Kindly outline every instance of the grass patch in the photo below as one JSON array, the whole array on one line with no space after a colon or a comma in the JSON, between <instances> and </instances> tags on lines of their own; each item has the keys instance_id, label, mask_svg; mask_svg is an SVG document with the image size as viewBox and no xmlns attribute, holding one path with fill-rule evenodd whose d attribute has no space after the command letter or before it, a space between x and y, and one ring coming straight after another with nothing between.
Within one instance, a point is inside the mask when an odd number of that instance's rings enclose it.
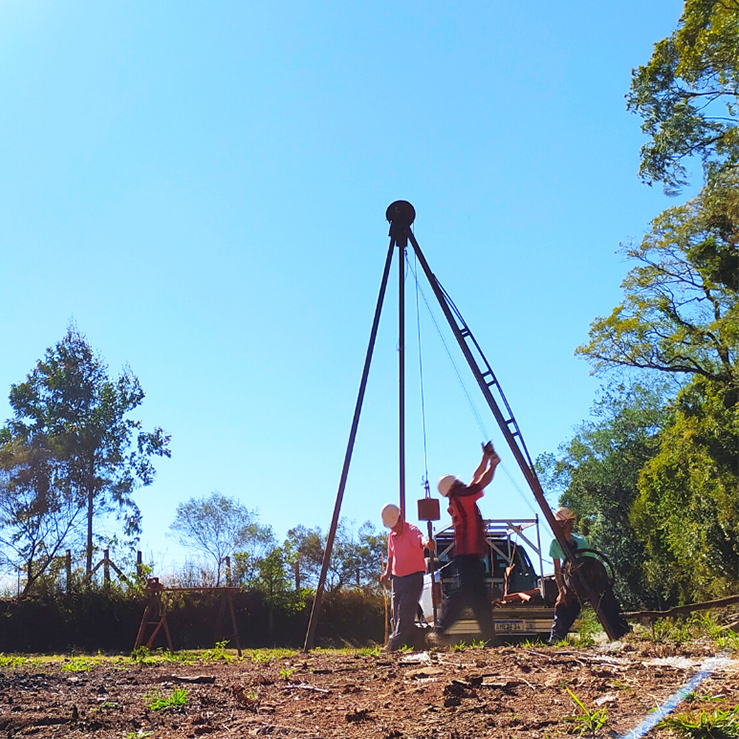
<instances>
[{"instance_id":1,"label":"grass patch","mask_svg":"<svg viewBox=\"0 0 739 739\"><path fill-rule=\"evenodd\" d=\"M30 661L28 658L15 655L8 655L0 654L0 667L13 668L21 666L26 664Z\"/></svg>"},{"instance_id":2,"label":"grass patch","mask_svg":"<svg viewBox=\"0 0 739 739\"><path fill-rule=\"evenodd\" d=\"M187 705L188 699L188 691L184 688L174 688L170 695L166 695L160 692L153 693L146 695L146 705L149 709L154 710L172 709L181 710Z\"/></svg>"},{"instance_id":3,"label":"grass patch","mask_svg":"<svg viewBox=\"0 0 739 739\"><path fill-rule=\"evenodd\" d=\"M668 729L679 735L691 739L734 739L739 737L739 705L731 710L715 710L710 713L702 709L699 714L676 714L665 718L658 724L657 728Z\"/></svg>"},{"instance_id":4,"label":"grass patch","mask_svg":"<svg viewBox=\"0 0 739 739\"><path fill-rule=\"evenodd\" d=\"M226 648L229 642L227 639L223 641L217 642L214 648L206 651L203 655L203 660L210 662L222 662L227 664L233 661L234 657L228 654Z\"/></svg>"},{"instance_id":5,"label":"grass patch","mask_svg":"<svg viewBox=\"0 0 739 739\"><path fill-rule=\"evenodd\" d=\"M575 730L582 736L587 735L594 736L606 725L608 718L608 712L606 708L597 709L592 711L588 710L582 702L573 691L567 688L567 692L572 700L581 711L580 715L566 717L565 720L574 724Z\"/></svg>"},{"instance_id":6,"label":"grass patch","mask_svg":"<svg viewBox=\"0 0 739 739\"><path fill-rule=\"evenodd\" d=\"M62 672L88 672L93 671L94 667L101 664L101 659L94 659L79 657L63 664L61 668Z\"/></svg>"},{"instance_id":7,"label":"grass patch","mask_svg":"<svg viewBox=\"0 0 739 739\"><path fill-rule=\"evenodd\" d=\"M282 667L279 672L280 677L286 681L290 678L297 668L291 667Z\"/></svg>"}]
</instances>

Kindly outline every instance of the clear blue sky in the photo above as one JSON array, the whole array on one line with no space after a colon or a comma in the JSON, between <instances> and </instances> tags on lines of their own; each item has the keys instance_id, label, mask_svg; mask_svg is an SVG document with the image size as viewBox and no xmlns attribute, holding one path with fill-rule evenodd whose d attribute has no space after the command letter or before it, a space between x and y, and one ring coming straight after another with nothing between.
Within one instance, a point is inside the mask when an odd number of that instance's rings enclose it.
<instances>
[{"instance_id":1,"label":"clear blue sky","mask_svg":"<svg viewBox=\"0 0 739 739\"><path fill-rule=\"evenodd\" d=\"M165 535L178 502L217 490L255 508L280 537L297 523L328 529L388 241L384 210L394 199L410 199L417 211L415 233L433 269L458 305L497 373L533 455L554 450L588 412L599 383L572 350L586 340L589 323L615 306L627 265L617 252L619 243L639 238L670 200L637 180L641 121L624 109L632 68L649 60L653 44L675 29L683 4L675 0L552 3L448 2L121 2L4 0L0 5L0 328L3 338L0 417L8 417L7 392L62 335L72 318L116 373L128 362L148 394L139 414L147 426L161 425L172 434L172 459L159 462L157 481L135 496L144 514L142 546L160 572L184 559L182 550ZM349 519L379 523L379 508L397 497L397 274L393 273L343 509ZM481 434L427 316L422 316L430 479L449 472L468 477L477 464ZM408 497L413 511L423 473L413 283L408 277ZM484 516L529 516L532 510L500 473L481 503ZM525 488L480 397L474 396L489 434L501 449L505 468ZM470 389L475 382L455 354Z\"/></svg>"}]
</instances>

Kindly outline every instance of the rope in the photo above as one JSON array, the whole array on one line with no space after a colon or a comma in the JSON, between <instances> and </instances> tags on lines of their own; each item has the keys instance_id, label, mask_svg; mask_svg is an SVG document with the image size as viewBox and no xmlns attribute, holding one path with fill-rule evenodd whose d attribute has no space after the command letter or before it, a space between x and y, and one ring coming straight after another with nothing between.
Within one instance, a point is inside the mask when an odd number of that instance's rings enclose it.
<instances>
[{"instance_id":1,"label":"rope","mask_svg":"<svg viewBox=\"0 0 739 739\"><path fill-rule=\"evenodd\" d=\"M420 385L420 394L422 425L423 450L424 460L424 473L423 484L425 492L425 497L430 497L430 493L428 477L428 463L427 432L425 406L425 397L422 352L421 329L419 298L419 282L417 278L417 270L414 266L412 270L406 254L406 259L409 268L413 273L415 280L416 316L418 353L419 363ZM414 260L418 259L414 250Z\"/></svg>"},{"instance_id":2,"label":"rope","mask_svg":"<svg viewBox=\"0 0 739 739\"><path fill-rule=\"evenodd\" d=\"M416 285L417 293L420 293L429 315L433 323L465 397L471 412L476 421L483 438L488 440L489 436L482 418L474 403L450 350L439 325L432 311L425 294L420 286L417 273L409 263L409 268L414 277Z\"/></svg>"},{"instance_id":3,"label":"rope","mask_svg":"<svg viewBox=\"0 0 739 739\"><path fill-rule=\"evenodd\" d=\"M418 272L406 255L406 264L416 283L416 314L418 325L418 337L419 365L421 361L421 347L420 330L421 320L418 299L419 293L423 300L424 304L448 357L473 417L484 440L490 438L486 426L461 374L442 332L438 322L434 315L418 278ZM426 444L426 415L423 385L423 368L421 368L421 412L423 419L423 445L424 461L426 476L423 483L428 491L428 458ZM509 471L505 464L500 464L503 473L519 496L534 515L539 515L528 497L524 495L519 485ZM442 286L442 291L455 314L462 321L461 314ZM549 530L546 519L542 522L547 530Z\"/></svg>"}]
</instances>

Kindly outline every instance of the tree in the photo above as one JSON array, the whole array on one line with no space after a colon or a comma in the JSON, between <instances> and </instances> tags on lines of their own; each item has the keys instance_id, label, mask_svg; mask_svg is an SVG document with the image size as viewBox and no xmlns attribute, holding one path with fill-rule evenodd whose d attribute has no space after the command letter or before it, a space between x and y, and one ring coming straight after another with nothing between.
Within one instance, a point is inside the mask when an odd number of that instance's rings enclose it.
<instances>
[{"instance_id":1,"label":"tree","mask_svg":"<svg viewBox=\"0 0 739 739\"><path fill-rule=\"evenodd\" d=\"M560 492L559 504L569 507L578 517L580 530L588 537L592 546L606 555L614 566L616 588L622 603L631 608L656 606L662 590L653 587L644 576L645 548L637 536L631 517L633 505L639 494L638 483L641 469L659 451L659 432L670 421L670 414L666 409L666 385L636 383L626 386L615 382L604 392L591 411L594 420L584 422L578 426L572 439L560 446L557 455L544 455L537 460L537 467L548 485Z\"/></svg>"},{"instance_id":2,"label":"tree","mask_svg":"<svg viewBox=\"0 0 739 739\"><path fill-rule=\"evenodd\" d=\"M62 494L52 486L55 460L53 453L37 436L29 447L11 438L5 428L0 434L0 542L3 546L3 556L9 565L21 568L25 574L25 583L22 595L26 595L49 568L71 535L78 531L82 510L73 496Z\"/></svg>"},{"instance_id":3,"label":"tree","mask_svg":"<svg viewBox=\"0 0 739 739\"><path fill-rule=\"evenodd\" d=\"M623 302L606 318L598 318L591 324L589 344L576 348L576 353L586 357L593 363L595 371L620 367L654 370L684 379L698 376L727 385L738 386L737 351L739 344L739 306L736 287L729 280L732 265L739 266L734 232L716 217L727 200L706 192L682 206L670 208L653 221L651 231L637 247L628 248L625 254L641 263L630 271L622 284L625 294Z\"/></svg>"},{"instance_id":4,"label":"tree","mask_svg":"<svg viewBox=\"0 0 739 739\"><path fill-rule=\"evenodd\" d=\"M74 325L70 325L63 339L47 351L23 383L11 386L9 400L14 413L3 432L3 442L30 449L46 445L54 454L53 476L49 483L56 500L74 501L86 511L86 572L91 573L94 544L94 522L96 517L114 513L123 521L125 535L135 540L140 532L140 512L131 495L138 487L152 484L155 473L152 456L170 456L169 437L160 427L151 432L142 431L141 422L125 417L143 402L144 393L138 380L127 367L118 378L111 379L104 362ZM43 491L35 488L36 495L42 496Z\"/></svg>"},{"instance_id":5,"label":"tree","mask_svg":"<svg viewBox=\"0 0 739 739\"><path fill-rule=\"evenodd\" d=\"M645 573L651 585L666 594L674 592L682 603L734 594L739 586L739 406L733 389L704 378L697 378L681 391L677 400L674 422L661 432L659 452L644 464L631 517L636 533L645 544L647 558Z\"/></svg>"},{"instance_id":6,"label":"tree","mask_svg":"<svg viewBox=\"0 0 739 739\"><path fill-rule=\"evenodd\" d=\"M305 588L298 589L292 588L291 567L290 556L284 547L276 546L256 563L256 576L247 584L251 589L261 592L268 610L268 633L271 639L274 634L274 617L275 611L279 611L286 615L292 615L302 610L305 606L305 598L308 592Z\"/></svg>"},{"instance_id":7,"label":"tree","mask_svg":"<svg viewBox=\"0 0 739 739\"><path fill-rule=\"evenodd\" d=\"M247 508L234 499L214 491L207 497L193 498L177 506L175 517L169 529L176 534L181 544L213 559L216 575L216 585L220 586L222 568L227 556L232 556L237 552L247 555L252 561L257 560L274 545L274 537L271 527L261 525L258 521L258 512Z\"/></svg>"},{"instance_id":8,"label":"tree","mask_svg":"<svg viewBox=\"0 0 739 739\"><path fill-rule=\"evenodd\" d=\"M625 298L608 318L597 318L590 327L590 342L576 350L592 362L596 372L624 368L645 370L679 379L672 408L672 420L659 434L659 450L642 466L630 520L646 551L645 572L650 583L665 596L685 601L730 591L739 581L739 308L737 278L739 264L736 171L726 170L715 177L696 199L666 211L653 222L653 228L638 247L626 251L641 264L630 271L623 284Z\"/></svg>"},{"instance_id":9,"label":"tree","mask_svg":"<svg viewBox=\"0 0 739 739\"><path fill-rule=\"evenodd\" d=\"M387 540L385 536L376 534L373 524L366 520L355 533L352 529L353 522L341 519L337 528L330 565L327 574L325 588L330 591L347 586L371 586L377 584L381 571L380 561L386 545ZM302 524L288 531L286 545L297 559L302 579L316 585L321 570L326 542L326 538L321 532L320 528L308 529Z\"/></svg>"},{"instance_id":10,"label":"tree","mask_svg":"<svg viewBox=\"0 0 739 739\"><path fill-rule=\"evenodd\" d=\"M627 96L628 108L643 117L642 129L650 139L642 148L640 174L646 182L662 182L667 192L673 194L688 182L684 159L696 155L702 159L709 178L718 171L739 161L739 132L736 127L739 108L739 57L736 52L739 47L739 0L687 0L677 29L667 38L657 43L649 63L632 72L631 93Z\"/></svg>"}]
</instances>

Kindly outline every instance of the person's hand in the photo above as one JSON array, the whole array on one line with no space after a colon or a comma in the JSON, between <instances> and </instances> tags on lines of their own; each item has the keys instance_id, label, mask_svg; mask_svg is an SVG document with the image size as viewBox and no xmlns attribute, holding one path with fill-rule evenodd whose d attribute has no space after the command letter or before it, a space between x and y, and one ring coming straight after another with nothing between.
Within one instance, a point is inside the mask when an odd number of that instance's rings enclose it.
<instances>
[{"instance_id":1,"label":"person's hand","mask_svg":"<svg viewBox=\"0 0 739 739\"><path fill-rule=\"evenodd\" d=\"M436 550L436 545L435 540L431 539L429 540L425 540L423 544L424 548L428 550L430 552L435 552Z\"/></svg>"},{"instance_id":2,"label":"person's hand","mask_svg":"<svg viewBox=\"0 0 739 739\"><path fill-rule=\"evenodd\" d=\"M570 598L569 598L568 594L560 591L556 600L555 605L561 605L565 606L569 605Z\"/></svg>"},{"instance_id":3,"label":"person's hand","mask_svg":"<svg viewBox=\"0 0 739 739\"><path fill-rule=\"evenodd\" d=\"M389 579L389 573L387 572L383 572L380 577L380 582L383 587L387 584L387 582Z\"/></svg>"}]
</instances>

